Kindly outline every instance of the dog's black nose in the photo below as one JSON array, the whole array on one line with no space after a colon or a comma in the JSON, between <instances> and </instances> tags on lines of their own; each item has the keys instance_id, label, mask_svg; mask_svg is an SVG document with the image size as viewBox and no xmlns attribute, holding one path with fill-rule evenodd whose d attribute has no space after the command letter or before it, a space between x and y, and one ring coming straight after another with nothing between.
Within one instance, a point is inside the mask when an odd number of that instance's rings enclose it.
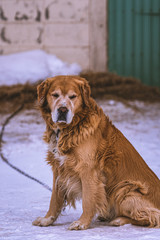
<instances>
[{"instance_id":1,"label":"dog's black nose","mask_svg":"<svg viewBox=\"0 0 160 240\"><path fill-rule=\"evenodd\" d=\"M65 107L60 107L58 110L58 117L57 122L61 122L60 121L62 122L66 122L67 120L67 114L69 110Z\"/></svg>"},{"instance_id":2,"label":"dog's black nose","mask_svg":"<svg viewBox=\"0 0 160 240\"><path fill-rule=\"evenodd\" d=\"M64 114L68 112L68 109L65 107L60 107L58 110L59 114L64 113Z\"/></svg>"}]
</instances>

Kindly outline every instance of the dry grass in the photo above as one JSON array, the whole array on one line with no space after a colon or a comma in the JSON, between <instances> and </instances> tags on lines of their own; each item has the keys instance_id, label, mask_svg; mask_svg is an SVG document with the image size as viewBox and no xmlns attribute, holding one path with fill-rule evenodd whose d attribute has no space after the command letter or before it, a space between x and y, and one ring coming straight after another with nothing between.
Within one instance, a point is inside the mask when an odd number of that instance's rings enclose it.
<instances>
[{"instance_id":1,"label":"dry grass","mask_svg":"<svg viewBox=\"0 0 160 240\"><path fill-rule=\"evenodd\" d=\"M86 78L89 82L91 86L92 90L92 93L93 97L114 98L120 98L128 100L138 100L151 102L155 102L160 101L160 89L157 87L146 86L136 79L131 77L122 77L116 74L110 73L96 73L94 74L90 73L82 74L82 76Z\"/></svg>"},{"instance_id":2,"label":"dry grass","mask_svg":"<svg viewBox=\"0 0 160 240\"><path fill-rule=\"evenodd\" d=\"M103 73L84 73L80 75L85 78L89 81L92 91L92 96L95 98L99 98L124 100L139 100L147 102L160 102L160 88L147 86L138 81L137 79L129 77L122 77L112 73L105 72ZM0 86L0 113L8 113L14 111L17 107L23 103L25 108L32 108L36 106L36 101L37 95L36 90L38 83L33 85L29 84L21 85L21 84L10 86Z\"/></svg>"}]
</instances>

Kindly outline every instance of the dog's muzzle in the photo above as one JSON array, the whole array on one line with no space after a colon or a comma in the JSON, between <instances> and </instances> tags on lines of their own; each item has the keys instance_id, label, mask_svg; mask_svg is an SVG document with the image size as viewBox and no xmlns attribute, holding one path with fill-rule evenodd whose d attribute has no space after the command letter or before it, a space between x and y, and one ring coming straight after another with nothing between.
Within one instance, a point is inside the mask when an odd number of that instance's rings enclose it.
<instances>
[{"instance_id":1,"label":"dog's muzzle","mask_svg":"<svg viewBox=\"0 0 160 240\"><path fill-rule=\"evenodd\" d=\"M57 122L67 122L67 116L69 109L68 111L67 107L61 107L56 111L58 111L58 115Z\"/></svg>"}]
</instances>

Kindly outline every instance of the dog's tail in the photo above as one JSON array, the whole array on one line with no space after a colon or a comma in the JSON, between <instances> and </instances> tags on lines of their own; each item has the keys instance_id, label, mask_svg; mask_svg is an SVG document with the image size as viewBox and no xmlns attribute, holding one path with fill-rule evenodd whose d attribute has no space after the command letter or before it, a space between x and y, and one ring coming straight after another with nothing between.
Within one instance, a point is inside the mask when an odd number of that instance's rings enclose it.
<instances>
[{"instance_id":1,"label":"dog's tail","mask_svg":"<svg viewBox=\"0 0 160 240\"><path fill-rule=\"evenodd\" d=\"M133 211L132 222L130 222L134 225L146 226L152 228L160 228L160 210L159 210L155 208L151 208L147 207L149 208L140 209L134 212Z\"/></svg>"},{"instance_id":2,"label":"dog's tail","mask_svg":"<svg viewBox=\"0 0 160 240\"><path fill-rule=\"evenodd\" d=\"M146 195L148 194L148 189L147 185L140 183L142 182L136 181L122 181L116 186L114 190L115 190L114 196L115 196L116 205L119 206L119 215L130 218L133 225L148 226L146 227L156 228L160 228L160 210L154 207L155 206L146 199Z\"/></svg>"}]
</instances>

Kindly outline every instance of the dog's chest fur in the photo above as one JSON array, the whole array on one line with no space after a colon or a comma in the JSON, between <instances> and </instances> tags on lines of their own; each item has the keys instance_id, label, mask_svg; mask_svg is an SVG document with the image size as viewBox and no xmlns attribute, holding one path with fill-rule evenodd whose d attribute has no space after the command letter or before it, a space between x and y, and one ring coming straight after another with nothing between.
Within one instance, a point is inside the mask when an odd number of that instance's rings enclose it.
<instances>
[{"instance_id":1,"label":"dog's chest fur","mask_svg":"<svg viewBox=\"0 0 160 240\"><path fill-rule=\"evenodd\" d=\"M49 152L51 152L56 160L57 160L60 166L62 166L64 164L66 157L65 155L60 154L60 152L58 150L58 139L59 135L58 137L57 135L53 133L50 139L50 141L48 147Z\"/></svg>"},{"instance_id":2,"label":"dog's chest fur","mask_svg":"<svg viewBox=\"0 0 160 240\"><path fill-rule=\"evenodd\" d=\"M85 172L87 167L91 168L94 164L94 162L96 151L98 144L95 140L95 137L90 137L89 141L85 141L76 147L72 150L71 150L69 154L61 154L58 149L58 140L55 135L52 135L49 145L49 151L53 154L54 158L58 164L58 176L56 180L56 187L61 188L66 193L67 197L67 199L77 199L81 198L82 191L82 187L80 178L79 173L83 173L84 170Z\"/></svg>"},{"instance_id":3,"label":"dog's chest fur","mask_svg":"<svg viewBox=\"0 0 160 240\"><path fill-rule=\"evenodd\" d=\"M77 146L72 149L68 152L70 153L63 154L59 151L58 146L58 141L59 135L57 138L56 134L52 134L51 138L50 139L49 146L48 150L53 154L55 158L58 162L59 162L60 168L63 164L65 168L65 166L69 166L73 168L73 170L75 166L75 170L76 172L77 164L81 163L82 167L84 164L84 168L87 164L88 165L91 167L91 163L95 157L96 151L98 144L98 143L95 138L94 135L85 140Z\"/></svg>"}]
</instances>

